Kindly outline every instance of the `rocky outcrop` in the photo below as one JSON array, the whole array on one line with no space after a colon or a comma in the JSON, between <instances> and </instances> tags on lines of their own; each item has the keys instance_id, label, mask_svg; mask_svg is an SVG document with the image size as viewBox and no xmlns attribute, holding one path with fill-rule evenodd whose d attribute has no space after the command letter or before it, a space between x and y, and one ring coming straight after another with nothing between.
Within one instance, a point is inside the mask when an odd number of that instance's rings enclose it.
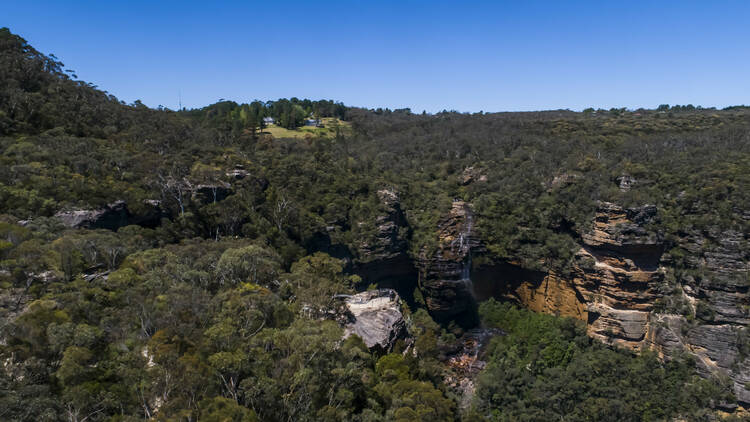
<instances>
[{"instance_id":1,"label":"rocky outcrop","mask_svg":"<svg viewBox=\"0 0 750 422\"><path fill-rule=\"evenodd\" d=\"M58 212L55 217L59 218L65 226L73 228L85 228L89 229L100 228L115 230L123 226L127 225L128 217L127 207L125 201L117 201L99 209L82 209Z\"/></svg>"},{"instance_id":2,"label":"rocky outcrop","mask_svg":"<svg viewBox=\"0 0 750 422\"><path fill-rule=\"evenodd\" d=\"M434 318L441 321L471 317L472 311L476 304L470 275L472 262L472 254L482 252L482 245L473 228L473 212L470 204L460 201L454 201L449 213L440 223L438 229L438 248L433 254L423 250L418 260L419 274L419 285L425 300L428 309Z\"/></svg>"},{"instance_id":3,"label":"rocky outcrop","mask_svg":"<svg viewBox=\"0 0 750 422\"><path fill-rule=\"evenodd\" d=\"M651 265L652 260L658 262L659 256L613 251L609 249L603 249L586 245L576 254L576 264L573 270L572 282L585 304L589 335L605 342L627 347L638 350L642 348L647 328L648 317L656 301L659 297L658 288L663 279L663 270ZM661 249L646 249L660 255Z\"/></svg>"},{"instance_id":4,"label":"rocky outcrop","mask_svg":"<svg viewBox=\"0 0 750 422\"><path fill-rule=\"evenodd\" d=\"M131 213L125 201L120 200L97 209L81 209L61 211L54 215L66 226L71 228L102 229L116 230L127 225L135 224L147 227L155 227L159 225L162 218L168 217L162 209L159 201L153 200L144 201L143 205L138 213Z\"/></svg>"},{"instance_id":5,"label":"rocky outcrop","mask_svg":"<svg viewBox=\"0 0 750 422\"><path fill-rule=\"evenodd\" d=\"M658 233L648 230L647 225L654 222L657 217L657 210L655 206L651 205L635 208L623 208L611 203L604 202L599 204L595 217L592 230L581 233L583 244L589 247L621 252L645 255L663 249L662 241Z\"/></svg>"},{"instance_id":6,"label":"rocky outcrop","mask_svg":"<svg viewBox=\"0 0 750 422\"><path fill-rule=\"evenodd\" d=\"M486 182L488 179L486 175L482 173L480 169L471 166L464 169L459 178L459 183L464 186L466 186L475 182Z\"/></svg>"},{"instance_id":7,"label":"rocky outcrop","mask_svg":"<svg viewBox=\"0 0 750 422\"><path fill-rule=\"evenodd\" d=\"M750 285L748 274L750 254L747 235L735 230L714 230L706 232L688 231L680 234L675 251L678 258L668 257L662 263L667 267L674 265L674 259L681 259L679 267L684 269L675 274L675 284L680 287L678 295L690 305L687 314L667 314L678 310L666 308L667 315L652 315L649 337L650 346L668 358L671 351L685 349L697 357L698 371L705 375L716 374L727 374L733 383L733 391L739 403L747 409L750 405L750 390L746 387L750 381L750 335L747 326L750 322L748 289Z\"/></svg>"},{"instance_id":8,"label":"rocky outcrop","mask_svg":"<svg viewBox=\"0 0 750 422\"><path fill-rule=\"evenodd\" d=\"M565 172L555 176L550 180L542 184L549 191L551 191L563 188L573 184L582 179L581 175L577 173L571 173Z\"/></svg>"},{"instance_id":9,"label":"rocky outcrop","mask_svg":"<svg viewBox=\"0 0 750 422\"><path fill-rule=\"evenodd\" d=\"M695 356L700 374L729 376L739 406L750 407L750 349L750 277L750 240L748 234L735 230L685 231L667 241L657 229L660 214L654 205L628 208L605 202L599 204L591 225L572 232L579 242L572 264L564 273L528 269L517 263L493 260L485 255L481 240L473 230L473 214L471 204L456 200L437 228L437 247L432 251L424 249L416 260L419 276L419 286L430 314L438 321L475 321L476 303L491 297L515 301L535 311L571 317L584 321L589 335L605 343L637 351L654 350L664 359L686 352ZM391 217L382 219L381 244L366 253L389 257L387 245L402 248L395 233L396 221ZM618 183L626 191L636 180L624 176ZM472 256L484 255L478 266L472 267ZM552 185L564 183L575 177L564 175ZM730 411L737 404L725 403L716 406Z\"/></svg>"},{"instance_id":10,"label":"rocky outcrop","mask_svg":"<svg viewBox=\"0 0 750 422\"><path fill-rule=\"evenodd\" d=\"M251 175L249 171L245 170L244 166L240 165L236 165L233 169L227 171L225 176L231 180L241 180Z\"/></svg>"},{"instance_id":11,"label":"rocky outcrop","mask_svg":"<svg viewBox=\"0 0 750 422\"><path fill-rule=\"evenodd\" d=\"M384 352L389 352L399 339L405 338L407 333L405 321L403 317L399 295L393 289L378 289L360 293L347 297L345 301L347 315L346 319L344 337L348 337L353 334L361 337L368 348Z\"/></svg>"},{"instance_id":12,"label":"rocky outcrop","mask_svg":"<svg viewBox=\"0 0 750 422\"><path fill-rule=\"evenodd\" d=\"M497 263L477 269L472 276L478 300L494 297L514 300L533 310L577 318L586 322L589 335L608 344L629 348L635 351L654 350L664 359L686 351L696 357L699 373L705 376L716 374L727 375L733 384L733 391L740 405L750 408L750 391L746 387L750 379L750 322L750 280L748 276L750 254L747 235L735 230L701 232L685 231L672 243L670 254L664 253L666 244L660 233L650 229L658 217L656 206L623 208L611 203L601 203L597 210L592 226L580 235L580 245L569 273L561 274L531 271L510 263ZM719 406L730 411L734 405L725 403Z\"/></svg>"},{"instance_id":13,"label":"rocky outcrop","mask_svg":"<svg viewBox=\"0 0 750 422\"><path fill-rule=\"evenodd\" d=\"M621 191L625 192L630 190L637 182L635 178L629 175L623 175L616 178L617 185Z\"/></svg>"},{"instance_id":14,"label":"rocky outcrop","mask_svg":"<svg viewBox=\"0 0 750 422\"><path fill-rule=\"evenodd\" d=\"M589 335L605 342L639 350L643 348L648 326L649 316L654 304L659 297L658 289L664 277L663 271L658 265L664 246L660 235L647 228L658 217L654 206L625 209L610 203L601 203L598 208L592 227L580 235L582 245L575 255L574 264L567 274L527 270L513 263L496 263L478 268L472 277L476 294L480 300L492 297L514 300L535 311L573 317L587 322Z\"/></svg>"},{"instance_id":15,"label":"rocky outcrop","mask_svg":"<svg viewBox=\"0 0 750 422\"><path fill-rule=\"evenodd\" d=\"M416 285L417 271L408 253L408 238L410 231L405 215L401 207L398 193L391 189L382 189L376 192L381 205L382 213L374 219L374 236L369 236L360 243L357 249L357 257L353 270L368 284L376 284L380 287L395 288L408 302ZM369 222L363 222L359 224L373 224Z\"/></svg>"},{"instance_id":16,"label":"rocky outcrop","mask_svg":"<svg viewBox=\"0 0 750 422\"><path fill-rule=\"evenodd\" d=\"M222 201L232 194L231 184L223 182L217 182L219 183L205 184L200 184L193 186L191 197L192 201L201 204L208 204Z\"/></svg>"},{"instance_id":17,"label":"rocky outcrop","mask_svg":"<svg viewBox=\"0 0 750 422\"><path fill-rule=\"evenodd\" d=\"M695 315L706 322L747 325L750 321L748 310L750 299L747 295L750 282L748 275L750 256L747 236L739 231L727 230L702 233L691 232L683 234L677 241L678 249L682 250L682 266L689 270L676 275L679 283L685 287L685 293L692 303L699 300L706 306Z\"/></svg>"}]
</instances>

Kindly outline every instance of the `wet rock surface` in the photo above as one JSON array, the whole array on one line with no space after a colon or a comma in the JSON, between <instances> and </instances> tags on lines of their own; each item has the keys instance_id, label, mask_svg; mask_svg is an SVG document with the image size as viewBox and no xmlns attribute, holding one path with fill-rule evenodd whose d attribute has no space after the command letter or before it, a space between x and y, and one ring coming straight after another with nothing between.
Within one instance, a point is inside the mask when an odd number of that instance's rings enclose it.
<instances>
[{"instance_id":1,"label":"wet rock surface","mask_svg":"<svg viewBox=\"0 0 750 422\"><path fill-rule=\"evenodd\" d=\"M460 398L459 405L464 410L470 408L475 392L475 381L477 376L485 367L487 363L485 359L486 347L493 337L506 334L501 330L497 329L474 328L466 331L458 341L459 348L453 353L446 356L446 365L448 369L444 381Z\"/></svg>"},{"instance_id":2,"label":"wet rock surface","mask_svg":"<svg viewBox=\"0 0 750 422\"><path fill-rule=\"evenodd\" d=\"M470 204L460 201L454 201L449 213L440 223L438 229L438 249L433 255L423 251L418 261L419 273L419 285L430 313L438 320L444 321L460 317L474 319L471 313L476 303L470 277L472 253L482 253L483 249L480 240L473 228L473 211Z\"/></svg>"}]
</instances>

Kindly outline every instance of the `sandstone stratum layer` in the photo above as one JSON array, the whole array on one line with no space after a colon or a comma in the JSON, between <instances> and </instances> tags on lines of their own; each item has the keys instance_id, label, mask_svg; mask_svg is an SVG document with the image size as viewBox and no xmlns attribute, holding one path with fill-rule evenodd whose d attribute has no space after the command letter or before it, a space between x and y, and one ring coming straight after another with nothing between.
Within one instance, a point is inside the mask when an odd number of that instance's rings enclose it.
<instances>
[{"instance_id":1,"label":"sandstone stratum layer","mask_svg":"<svg viewBox=\"0 0 750 422\"><path fill-rule=\"evenodd\" d=\"M628 208L605 202L599 203L590 226L578 228L572 233L579 243L572 262L565 272L529 269L518 263L490 257L474 224L475 212L472 204L457 199L436 226L437 247L432 250L423 249L415 258L408 253L408 222L395 191L384 189L377 192L383 211L375 220L375 236L359 248L355 269L365 280L398 290L402 297L417 288L433 318L442 322L456 321L467 327L477 323L477 303L490 298L514 301L534 311L575 318L585 322L589 336L605 343L635 351L654 350L665 360L684 352L695 356L700 374L706 376L728 376L739 405L749 409L750 403L750 334L746 328L750 320L748 239L747 234L730 230L698 231L686 229L667 240L656 228L660 220L659 210L653 205ZM738 404L725 403L718 406L726 410L734 410Z\"/></svg>"},{"instance_id":2,"label":"sandstone stratum layer","mask_svg":"<svg viewBox=\"0 0 750 422\"><path fill-rule=\"evenodd\" d=\"M750 405L750 392L746 387L750 381L750 360L747 356L748 338L746 326L749 322L748 275L747 235L734 231L700 233L685 231L671 246L692 271L674 271L672 255L665 253L668 243L648 226L658 218L658 210L653 206L626 209L610 203L600 203L591 228L580 234L580 248L575 255L574 263L569 275L529 271L510 263L501 263L478 272L479 284L476 288L483 298L490 296L511 299L535 311L576 318L586 322L588 335L605 343L638 351L654 350L665 360L679 352L688 352L697 358L699 373L705 376L727 375L732 383L735 396L743 407ZM731 411L736 405L722 404Z\"/></svg>"}]
</instances>

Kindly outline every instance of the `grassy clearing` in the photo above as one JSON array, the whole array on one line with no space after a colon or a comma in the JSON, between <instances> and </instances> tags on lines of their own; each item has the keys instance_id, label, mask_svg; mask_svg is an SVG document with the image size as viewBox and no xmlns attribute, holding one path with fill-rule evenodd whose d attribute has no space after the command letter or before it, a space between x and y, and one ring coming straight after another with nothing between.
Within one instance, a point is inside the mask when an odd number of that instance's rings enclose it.
<instances>
[{"instance_id":1,"label":"grassy clearing","mask_svg":"<svg viewBox=\"0 0 750 422\"><path fill-rule=\"evenodd\" d=\"M321 118L324 127L303 126L293 130L291 130L274 125L270 125L263 130L262 134L268 134L275 138L288 138L303 139L308 136L313 137L320 136L332 138L335 137L337 128L345 134L350 133L351 129L350 123L334 118Z\"/></svg>"}]
</instances>

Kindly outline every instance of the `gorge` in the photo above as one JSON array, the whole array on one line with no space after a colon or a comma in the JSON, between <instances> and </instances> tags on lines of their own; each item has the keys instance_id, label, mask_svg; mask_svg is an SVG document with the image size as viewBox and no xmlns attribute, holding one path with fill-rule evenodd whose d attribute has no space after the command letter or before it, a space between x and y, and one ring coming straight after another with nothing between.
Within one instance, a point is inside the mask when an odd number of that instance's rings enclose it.
<instances>
[{"instance_id":1,"label":"gorge","mask_svg":"<svg viewBox=\"0 0 750 422\"><path fill-rule=\"evenodd\" d=\"M40 53L8 28L0 28L0 356L0 420L57 422L212 421L446 422L579 420L584 421L746 421L750 401L750 107L660 106L650 110L625 108L486 113L414 113L408 109L351 107L335 101L293 98L243 103L223 100L195 109L150 108L138 101L128 104L67 72L56 57Z\"/></svg>"},{"instance_id":2,"label":"gorge","mask_svg":"<svg viewBox=\"0 0 750 422\"><path fill-rule=\"evenodd\" d=\"M419 269L417 284L429 312L438 321L458 321L469 329L477 324L476 308L479 302L492 298L511 301L534 311L572 318L585 322L588 335L607 344L639 352L646 350L655 351L663 360L684 352L697 357L699 372L705 376L729 376L738 402L721 404L727 410L750 405L750 363L746 350L749 299L747 295L748 253L742 249L748 240L746 235L737 232L703 233L683 233L670 243L652 225L659 217L659 210L653 204L629 209L605 202L599 203L593 222L576 234L580 245L573 258L571 268L564 273L525 268L516 262L489 259L481 238L473 229L474 212L470 203L454 201L449 212L441 219L436 231L438 249L431 254L423 250L412 264ZM394 215L377 219L383 238L382 251L367 250L365 255L400 250L405 263L407 244L395 242L392 231L400 217ZM388 274L390 285L407 293L414 286L412 265L403 264L407 271ZM673 266L676 255L688 262L692 271L677 271ZM387 191L388 207L400 209L396 192ZM379 274L360 271L365 279L379 281ZM405 285L393 284L393 279L407 280ZM479 262L472 266L472 256L480 256ZM391 260L378 261L386 267ZM675 303L685 303L681 309Z\"/></svg>"}]
</instances>

